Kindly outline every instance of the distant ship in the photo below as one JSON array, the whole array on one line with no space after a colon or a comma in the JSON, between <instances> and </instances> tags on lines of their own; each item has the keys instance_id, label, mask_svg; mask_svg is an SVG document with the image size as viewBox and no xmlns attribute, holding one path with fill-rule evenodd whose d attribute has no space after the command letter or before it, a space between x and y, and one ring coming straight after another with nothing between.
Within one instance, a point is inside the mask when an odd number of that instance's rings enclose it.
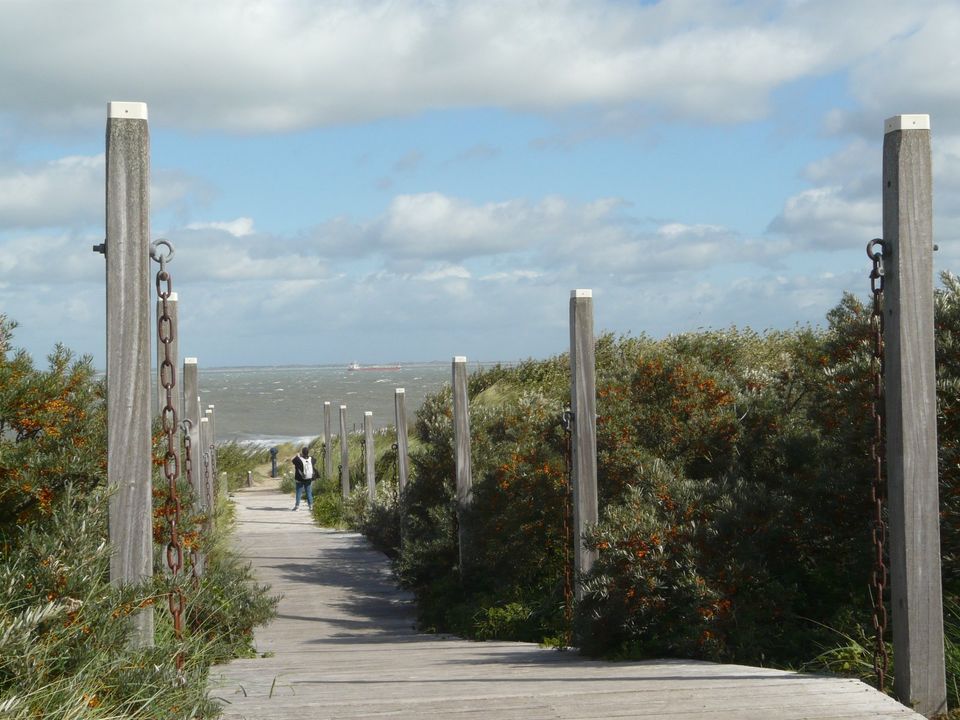
<instances>
[{"instance_id":1,"label":"distant ship","mask_svg":"<svg viewBox=\"0 0 960 720\"><path fill-rule=\"evenodd\" d=\"M378 365L362 366L356 362L352 362L347 366L347 370L352 371L389 371L400 370L401 368L400 364L388 365Z\"/></svg>"}]
</instances>

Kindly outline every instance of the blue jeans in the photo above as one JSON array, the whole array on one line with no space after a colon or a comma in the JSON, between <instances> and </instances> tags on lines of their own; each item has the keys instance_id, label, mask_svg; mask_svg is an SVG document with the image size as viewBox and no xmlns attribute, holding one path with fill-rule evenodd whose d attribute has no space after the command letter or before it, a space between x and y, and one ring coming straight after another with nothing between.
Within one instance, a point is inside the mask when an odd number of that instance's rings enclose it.
<instances>
[{"instance_id":1,"label":"blue jeans","mask_svg":"<svg viewBox=\"0 0 960 720\"><path fill-rule=\"evenodd\" d=\"M308 507L312 507L313 500L312 487L312 480L306 481L296 481L296 493L295 508L299 507L301 498L305 490L306 499Z\"/></svg>"}]
</instances>

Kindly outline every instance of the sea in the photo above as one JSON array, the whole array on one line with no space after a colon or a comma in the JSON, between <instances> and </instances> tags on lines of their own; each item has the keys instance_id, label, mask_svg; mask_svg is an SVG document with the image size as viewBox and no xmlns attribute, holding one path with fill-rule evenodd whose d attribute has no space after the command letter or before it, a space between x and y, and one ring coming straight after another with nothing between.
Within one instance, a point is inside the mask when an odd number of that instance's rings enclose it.
<instances>
[{"instance_id":1,"label":"sea","mask_svg":"<svg viewBox=\"0 0 960 720\"><path fill-rule=\"evenodd\" d=\"M217 443L230 442L265 447L288 443L302 444L323 435L323 408L325 400L331 403L332 432L339 433L339 407L346 406L348 432L362 431L364 412L370 411L376 429L395 425L395 389L404 388L406 413L410 424L425 398L450 384L452 375L451 362L405 363L399 366L362 366L352 371L345 365L199 368L201 406L215 405ZM470 372L498 363L471 363L467 366Z\"/></svg>"}]
</instances>

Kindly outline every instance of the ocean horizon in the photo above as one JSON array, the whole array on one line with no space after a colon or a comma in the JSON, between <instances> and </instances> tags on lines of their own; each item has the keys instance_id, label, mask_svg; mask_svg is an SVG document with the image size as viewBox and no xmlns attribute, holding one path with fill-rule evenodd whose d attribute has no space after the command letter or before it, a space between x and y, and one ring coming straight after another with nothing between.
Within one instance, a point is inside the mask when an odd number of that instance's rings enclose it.
<instances>
[{"instance_id":1,"label":"ocean horizon","mask_svg":"<svg viewBox=\"0 0 960 720\"><path fill-rule=\"evenodd\" d=\"M371 412L377 430L395 426L395 390L403 387L408 424L412 425L416 413L426 397L440 390L451 382L451 362L447 360L391 365L361 365L359 370L350 370L346 364L199 367L199 389L202 408L215 405L217 443L233 442L260 447L270 447L286 443L304 444L323 435L324 402L330 402L332 434L338 434L340 405L346 406L347 432L362 432L364 412ZM517 361L468 361L469 372L500 365L513 365Z\"/></svg>"}]
</instances>

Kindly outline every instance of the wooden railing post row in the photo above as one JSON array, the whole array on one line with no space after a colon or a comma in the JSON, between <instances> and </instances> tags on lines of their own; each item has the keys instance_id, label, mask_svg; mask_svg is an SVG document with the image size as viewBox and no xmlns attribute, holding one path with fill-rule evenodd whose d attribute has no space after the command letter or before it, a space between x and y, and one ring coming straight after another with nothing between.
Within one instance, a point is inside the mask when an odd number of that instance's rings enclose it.
<instances>
[{"instance_id":1,"label":"wooden railing post row","mask_svg":"<svg viewBox=\"0 0 960 720\"><path fill-rule=\"evenodd\" d=\"M324 429L324 473L325 479L330 479L333 475L332 435L331 428L332 421L331 414L331 404L328 400L323 403Z\"/></svg>"},{"instance_id":2,"label":"wooden railing post row","mask_svg":"<svg viewBox=\"0 0 960 720\"><path fill-rule=\"evenodd\" d=\"M350 491L349 462L349 452L347 432L346 405L340 405L339 410L340 457L340 474L342 494L344 501L349 497Z\"/></svg>"},{"instance_id":3,"label":"wooden railing post row","mask_svg":"<svg viewBox=\"0 0 960 720\"><path fill-rule=\"evenodd\" d=\"M365 411L363 424L364 430L364 443L365 451L364 455L365 463L365 473L367 485L369 502L373 503L376 498L375 457L374 435L373 428L373 415L372 411Z\"/></svg>"},{"instance_id":4,"label":"wooden railing post row","mask_svg":"<svg viewBox=\"0 0 960 720\"><path fill-rule=\"evenodd\" d=\"M114 489L109 501L109 537L112 548L110 567L111 583L117 586L138 583L153 576L152 521L151 394L149 243L149 132L145 102L110 102L106 130L106 240L103 247L106 255L107 421L107 473L109 486ZM146 648L154 644L154 614L149 606L132 616L132 645Z\"/></svg>"},{"instance_id":5,"label":"wooden railing post row","mask_svg":"<svg viewBox=\"0 0 960 720\"><path fill-rule=\"evenodd\" d=\"M890 536L891 602L895 666L894 691L901 701L927 717L946 712L946 693L940 557L934 321L932 199L932 170L929 115L899 115L885 121L883 153L884 367L886 442Z\"/></svg>"},{"instance_id":6,"label":"wooden railing post row","mask_svg":"<svg viewBox=\"0 0 960 720\"><path fill-rule=\"evenodd\" d=\"M592 567L597 558L597 551L586 548L583 536L587 528L598 521L596 437L596 401L595 356L592 290L579 289L571 291L570 306L570 350L572 429L572 463L575 597L582 599L582 578Z\"/></svg>"},{"instance_id":7,"label":"wooden railing post row","mask_svg":"<svg viewBox=\"0 0 960 720\"><path fill-rule=\"evenodd\" d=\"M458 530L459 560L461 576L465 575L465 563L469 557L470 534L467 525L465 512L472 500L472 485L471 448L466 359L464 356L454 356L452 363L452 387L453 419Z\"/></svg>"},{"instance_id":8,"label":"wooden railing post row","mask_svg":"<svg viewBox=\"0 0 960 720\"><path fill-rule=\"evenodd\" d=\"M406 486L408 477L408 447L407 422L405 408L405 388L396 388L395 393L395 419L397 450L398 476L398 490L401 496Z\"/></svg>"}]
</instances>

